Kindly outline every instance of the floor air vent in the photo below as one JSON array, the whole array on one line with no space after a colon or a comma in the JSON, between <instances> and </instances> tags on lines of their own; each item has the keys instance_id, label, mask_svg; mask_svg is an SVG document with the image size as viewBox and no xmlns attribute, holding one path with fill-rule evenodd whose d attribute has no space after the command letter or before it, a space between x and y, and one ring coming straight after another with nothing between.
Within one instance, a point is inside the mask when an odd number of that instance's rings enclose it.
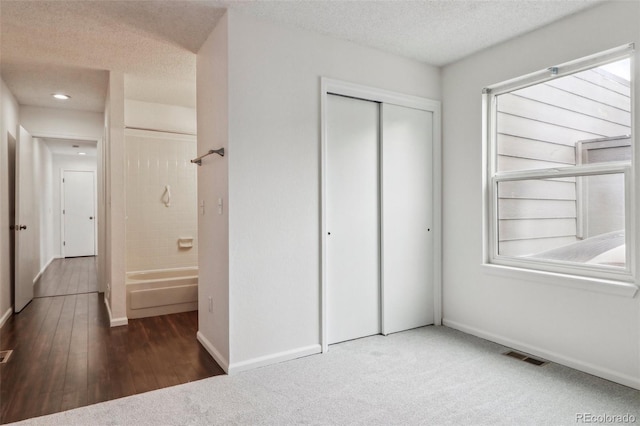
<instances>
[{"instance_id":1,"label":"floor air vent","mask_svg":"<svg viewBox=\"0 0 640 426\"><path fill-rule=\"evenodd\" d=\"M528 363L533 364L531 365L541 366L547 363L547 361L532 357L522 353L514 351L510 351L505 353L504 354L504 355L515 358Z\"/></svg>"},{"instance_id":2,"label":"floor air vent","mask_svg":"<svg viewBox=\"0 0 640 426\"><path fill-rule=\"evenodd\" d=\"M0 351L0 364L5 363L7 363L8 360L13 351L11 350L8 350L4 351Z\"/></svg>"}]
</instances>

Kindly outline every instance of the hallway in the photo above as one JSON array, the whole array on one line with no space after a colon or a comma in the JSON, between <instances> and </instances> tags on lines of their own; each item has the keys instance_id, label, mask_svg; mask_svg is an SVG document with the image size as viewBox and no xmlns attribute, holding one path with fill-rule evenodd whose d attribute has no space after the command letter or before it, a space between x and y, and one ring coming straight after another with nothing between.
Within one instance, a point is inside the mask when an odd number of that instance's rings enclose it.
<instances>
[{"instance_id":1,"label":"hallway","mask_svg":"<svg viewBox=\"0 0 640 426\"><path fill-rule=\"evenodd\" d=\"M34 286L34 297L41 297L67 295L94 292L98 292L97 274L96 270L97 257L91 256L86 257L82 257L59 259L54 260L48 267Z\"/></svg>"},{"instance_id":2,"label":"hallway","mask_svg":"<svg viewBox=\"0 0 640 426\"><path fill-rule=\"evenodd\" d=\"M0 423L6 423L52 413L223 374L223 370L214 362L196 340L197 312L192 312L134 320L129 320L129 326L110 328L102 293L96 293L95 258L74 258L54 261L35 287L37 297L20 313L11 317L0 331L0 350L14 350L6 364L0 364Z\"/></svg>"}]
</instances>

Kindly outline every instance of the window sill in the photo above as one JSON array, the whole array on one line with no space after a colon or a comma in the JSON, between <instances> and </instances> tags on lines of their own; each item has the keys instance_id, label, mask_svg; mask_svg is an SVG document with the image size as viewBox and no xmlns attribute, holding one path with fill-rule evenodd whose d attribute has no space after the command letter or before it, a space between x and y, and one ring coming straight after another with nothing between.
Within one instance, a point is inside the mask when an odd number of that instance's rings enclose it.
<instances>
[{"instance_id":1,"label":"window sill","mask_svg":"<svg viewBox=\"0 0 640 426\"><path fill-rule=\"evenodd\" d=\"M638 286L634 283L595 278L586 277L528 269L485 263L483 266L484 271L489 274L514 279L532 281L548 285L558 286L613 295L622 297L633 298L638 291Z\"/></svg>"}]
</instances>

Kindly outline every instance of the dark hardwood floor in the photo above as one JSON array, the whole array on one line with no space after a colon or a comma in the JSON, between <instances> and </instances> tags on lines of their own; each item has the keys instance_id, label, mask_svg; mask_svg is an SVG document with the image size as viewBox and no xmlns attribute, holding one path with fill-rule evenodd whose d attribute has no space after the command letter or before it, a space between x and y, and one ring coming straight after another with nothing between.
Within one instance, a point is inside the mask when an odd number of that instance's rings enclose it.
<instances>
[{"instance_id":1,"label":"dark hardwood floor","mask_svg":"<svg viewBox=\"0 0 640 426\"><path fill-rule=\"evenodd\" d=\"M52 413L222 374L222 370L196 340L197 312L192 312L132 320L128 326L110 328L102 293L83 291L90 286L86 283L71 283L71 281L95 281L95 265L93 259L76 262L67 258L58 265L51 264L51 275L59 277L59 285L41 286L55 292L63 288L80 293L49 297L37 297L20 313L12 316L0 331L0 350L12 349L13 353L6 364L0 364L0 423L6 423ZM51 283L55 283L55 278L47 278Z\"/></svg>"},{"instance_id":2,"label":"dark hardwood floor","mask_svg":"<svg viewBox=\"0 0 640 426\"><path fill-rule=\"evenodd\" d=\"M34 286L34 297L42 297L77 294L93 292L97 292L98 288L96 268L97 257L92 256L90 257L81 257L61 259L56 259L50 264Z\"/></svg>"}]
</instances>

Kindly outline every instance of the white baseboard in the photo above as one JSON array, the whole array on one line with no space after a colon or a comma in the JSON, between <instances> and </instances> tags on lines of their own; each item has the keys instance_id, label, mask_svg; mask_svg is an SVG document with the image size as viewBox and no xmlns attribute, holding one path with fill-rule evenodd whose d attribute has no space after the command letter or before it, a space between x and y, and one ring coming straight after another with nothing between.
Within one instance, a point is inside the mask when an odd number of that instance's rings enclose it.
<instances>
[{"instance_id":1,"label":"white baseboard","mask_svg":"<svg viewBox=\"0 0 640 426\"><path fill-rule=\"evenodd\" d=\"M321 353L321 345L319 344L309 346L264 356L230 364L227 373L232 374L260 367L287 361L307 356Z\"/></svg>"},{"instance_id":2,"label":"white baseboard","mask_svg":"<svg viewBox=\"0 0 640 426\"><path fill-rule=\"evenodd\" d=\"M33 281L33 283L34 285L43 274L50 265L55 259L59 259L62 257L58 256L52 256L49 260L43 267L36 276Z\"/></svg>"},{"instance_id":3,"label":"white baseboard","mask_svg":"<svg viewBox=\"0 0 640 426\"><path fill-rule=\"evenodd\" d=\"M444 319L442 323L446 326L514 349L531 354L556 363L596 376L627 386L640 390L640 378L630 376L599 366L581 361L572 357L568 357L558 353L527 344L523 342L511 339L475 328L458 322Z\"/></svg>"},{"instance_id":4,"label":"white baseboard","mask_svg":"<svg viewBox=\"0 0 640 426\"><path fill-rule=\"evenodd\" d=\"M112 317L112 313L108 302L106 297L104 297L104 302L107 309L110 323L110 327L114 327L128 325L128 318L126 317L114 318Z\"/></svg>"},{"instance_id":5,"label":"white baseboard","mask_svg":"<svg viewBox=\"0 0 640 426\"><path fill-rule=\"evenodd\" d=\"M198 331L196 335L197 339L212 357L223 370L228 373L229 368L229 364L225 357L221 354L209 340L199 331Z\"/></svg>"},{"instance_id":6,"label":"white baseboard","mask_svg":"<svg viewBox=\"0 0 640 426\"><path fill-rule=\"evenodd\" d=\"M0 327L1 329L12 315L13 313L13 307L9 307L7 311L0 317Z\"/></svg>"}]
</instances>

